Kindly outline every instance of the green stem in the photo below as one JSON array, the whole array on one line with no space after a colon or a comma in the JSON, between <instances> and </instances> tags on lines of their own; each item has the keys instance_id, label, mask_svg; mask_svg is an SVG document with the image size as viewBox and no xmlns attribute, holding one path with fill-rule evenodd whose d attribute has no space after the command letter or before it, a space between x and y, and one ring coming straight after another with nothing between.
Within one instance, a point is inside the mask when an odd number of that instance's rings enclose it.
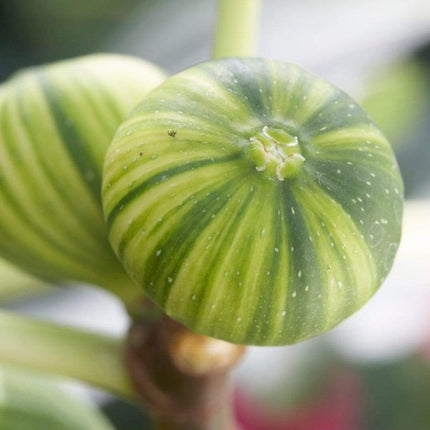
<instances>
[{"instance_id":1,"label":"green stem","mask_svg":"<svg viewBox=\"0 0 430 430\"><path fill-rule=\"evenodd\" d=\"M112 272L108 277L94 279L93 283L100 286L114 295L121 301L129 312L129 313L133 313L135 307L144 300L145 295L141 287L140 287L132 281L124 271L119 271L113 276Z\"/></svg>"},{"instance_id":2,"label":"green stem","mask_svg":"<svg viewBox=\"0 0 430 430\"><path fill-rule=\"evenodd\" d=\"M216 59L229 56L250 56L254 55L257 37L257 29L261 6L261 0L219 0L218 16L216 26L212 57Z\"/></svg>"},{"instance_id":3,"label":"green stem","mask_svg":"<svg viewBox=\"0 0 430 430\"><path fill-rule=\"evenodd\" d=\"M115 338L43 321L7 312L0 311L0 362L16 364L22 366L80 380L115 393L125 397L133 397L133 392L125 369L122 362L123 350L123 345L121 341Z\"/></svg>"}]
</instances>

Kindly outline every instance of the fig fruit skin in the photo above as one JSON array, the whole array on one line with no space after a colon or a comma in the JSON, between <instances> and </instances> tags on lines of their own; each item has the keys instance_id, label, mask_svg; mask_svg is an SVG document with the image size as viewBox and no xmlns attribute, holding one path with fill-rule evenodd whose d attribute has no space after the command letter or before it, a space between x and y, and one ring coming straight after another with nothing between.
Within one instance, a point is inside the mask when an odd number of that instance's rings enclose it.
<instances>
[{"instance_id":1,"label":"fig fruit skin","mask_svg":"<svg viewBox=\"0 0 430 430\"><path fill-rule=\"evenodd\" d=\"M359 309L374 294L389 272L400 241L403 203L403 183L390 144L359 105L346 94L324 80L296 66L271 60L244 58L229 58L199 64L171 77L149 94L120 127L106 156L103 187L103 204L112 246L128 273L167 314L197 332L236 343L266 345L291 344L325 332Z\"/></svg>"},{"instance_id":2,"label":"fig fruit skin","mask_svg":"<svg viewBox=\"0 0 430 430\"><path fill-rule=\"evenodd\" d=\"M106 150L117 128L128 112L152 89L167 77L158 67L137 58L114 54L95 54L31 68L18 72L0 86L0 255L34 275L53 281L83 281L109 288L123 284L133 285L110 249L102 212L101 197L102 169Z\"/></svg>"}]
</instances>

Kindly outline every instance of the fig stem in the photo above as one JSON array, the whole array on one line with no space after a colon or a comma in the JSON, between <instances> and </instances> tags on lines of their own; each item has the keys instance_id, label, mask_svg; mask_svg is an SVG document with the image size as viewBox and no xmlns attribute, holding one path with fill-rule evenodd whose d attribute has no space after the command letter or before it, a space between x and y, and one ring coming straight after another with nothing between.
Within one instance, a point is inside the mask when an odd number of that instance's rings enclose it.
<instances>
[{"instance_id":1,"label":"fig stem","mask_svg":"<svg viewBox=\"0 0 430 430\"><path fill-rule=\"evenodd\" d=\"M145 295L140 287L133 282L124 272L119 272L115 277L109 276L111 277L98 278L94 280L94 285L100 286L118 298L124 305L128 313L132 315L136 310L137 303L141 303Z\"/></svg>"},{"instance_id":2,"label":"fig stem","mask_svg":"<svg viewBox=\"0 0 430 430\"><path fill-rule=\"evenodd\" d=\"M254 56L257 39L257 30L261 7L261 0L219 0L218 5L218 14L216 22L212 56L215 59L231 56Z\"/></svg>"},{"instance_id":3,"label":"fig stem","mask_svg":"<svg viewBox=\"0 0 430 430\"><path fill-rule=\"evenodd\" d=\"M98 334L79 329L20 315L2 310L0 314L0 362L9 363L66 377L80 380L115 393L123 397L130 398L135 397L126 371L122 361L124 346L122 341L116 338Z\"/></svg>"},{"instance_id":4,"label":"fig stem","mask_svg":"<svg viewBox=\"0 0 430 430\"><path fill-rule=\"evenodd\" d=\"M245 351L245 345L236 345L195 333L165 315L160 314L158 319L144 317L133 322L129 332L125 361L136 393L148 411L153 415L158 430L239 430L234 418L232 388L229 372L237 363Z\"/></svg>"}]
</instances>

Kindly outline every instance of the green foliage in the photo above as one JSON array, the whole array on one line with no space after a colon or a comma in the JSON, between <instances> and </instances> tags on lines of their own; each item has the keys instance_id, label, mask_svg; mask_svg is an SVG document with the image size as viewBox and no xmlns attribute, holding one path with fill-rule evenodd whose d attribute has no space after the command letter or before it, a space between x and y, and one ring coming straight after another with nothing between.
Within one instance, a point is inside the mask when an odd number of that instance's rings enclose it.
<instances>
[{"instance_id":1,"label":"green foliage","mask_svg":"<svg viewBox=\"0 0 430 430\"><path fill-rule=\"evenodd\" d=\"M3 365L0 368L0 429L5 430L113 430L112 426L94 406L74 398L61 387L56 379L30 371Z\"/></svg>"},{"instance_id":2,"label":"green foliage","mask_svg":"<svg viewBox=\"0 0 430 430\"><path fill-rule=\"evenodd\" d=\"M122 361L124 346L121 339L33 318L0 310L0 363L9 363L27 367L32 369L50 372L83 381L123 396L130 397L132 392L129 379Z\"/></svg>"},{"instance_id":3,"label":"green foliage","mask_svg":"<svg viewBox=\"0 0 430 430\"><path fill-rule=\"evenodd\" d=\"M34 277L23 272L13 265L5 261L0 259L0 303L4 303L22 298L25 298L51 291L54 289L46 283L37 278Z\"/></svg>"},{"instance_id":4,"label":"green foliage","mask_svg":"<svg viewBox=\"0 0 430 430\"><path fill-rule=\"evenodd\" d=\"M424 106L426 102L429 90L428 85L428 72L416 61L405 61L381 71L375 75L369 80L362 103L373 119L392 143L394 147L399 149L403 145L410 143L410 136L421 120Z\"/></svg>"},{"instance_id":5,"label":"green foliage","mask_svg":"<svg viewBox=\"0 0 430 430\"><path fill-rule=\"evenodd\" d=\"M372 75L365 88L363 100L363 105L393 145L404 180L406 197L415 197L426 192L430 178L430 171L428 167L430 162L430 145L428 145L428 136L430 129L428 118L430 114L430 93L429 66L425 62L410 58L394 64Z\"/></svg>"},{"instance_id":6,"label":"green foliage","mask_svg":"<svg viewBox=\"0 0 430 430\"><path fill-rule=\"evenodd\" d=\"M362 381L362 388L365 393L364 416L363 427L370 430L402 430L410 428L427 429L430 425L429 393L430 387L430 367L427 357L417 355L390 362L365 365L357 369Z\"/></svg>"}]
</instances>

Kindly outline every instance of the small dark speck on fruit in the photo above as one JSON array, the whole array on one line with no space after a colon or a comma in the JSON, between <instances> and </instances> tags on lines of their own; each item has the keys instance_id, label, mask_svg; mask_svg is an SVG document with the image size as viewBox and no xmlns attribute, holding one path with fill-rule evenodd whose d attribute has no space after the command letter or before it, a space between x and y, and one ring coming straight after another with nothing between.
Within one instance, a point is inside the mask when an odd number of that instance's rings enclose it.
<instances>
[{"instance_id":1,"label":"small dark speck on fruit","mask_svg":"<svg viewBox=\"0 0 430 430\"><path fill-rule=\"evenodd\" d=\"M173 129L174 130L169 130L168 133L169 136L174 138L176 136L177 132L177 131Z\"/></svg>"}]
</instances>

